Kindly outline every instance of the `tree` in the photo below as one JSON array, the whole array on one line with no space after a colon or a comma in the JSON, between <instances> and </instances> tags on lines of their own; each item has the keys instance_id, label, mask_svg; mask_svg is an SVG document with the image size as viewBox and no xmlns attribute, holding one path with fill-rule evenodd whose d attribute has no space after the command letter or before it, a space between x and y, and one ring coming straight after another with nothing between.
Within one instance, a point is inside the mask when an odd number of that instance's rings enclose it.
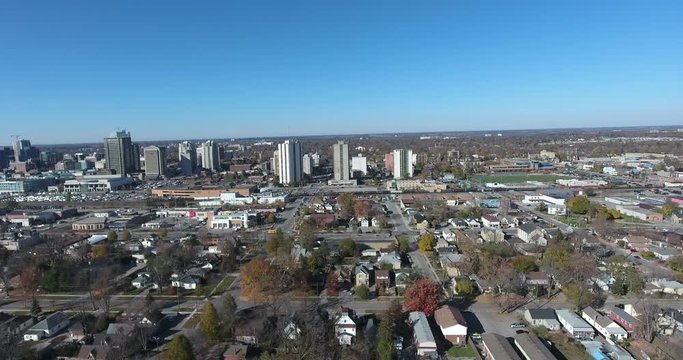
<instances>
[{"instance_id":1,"label":"tree","mask_svg":"<svg viewBox=\"0 0 683 360\"><path fill-rule=\"evenodd\" d=\"M367 300L368 299L370 295L370 291L368 287L366 285L362 284L356 287L356 297L359 299L363 300Z\"/></svg>"},{"instance_id":2,"label":"tree","mask_svg":"<svg viewBox=\"0 0 683 360\"><path fill-rule=\"evenodd\" d=\"M124 230L121 234L120 239L121 237L121 240L126 242L130 241L132 236L130 231L128 230Z\"/></svg>"},{"instance_id":3,"label":"tree","mask_svg":"<svg viewBox=\"0 0 683 360\"><path fill-rule=\"evenodd\" d=\"M457 295L461 296L467 299L471 299L474 297L475 293L475 289L471 281L467 280L462 280L464 281L459 281L456 283L455 290L457 293Z\"/></svg>"},{"instance_id":4,"label":"tree","mask_svg":"<svg viewBox=\"0 0 683 360\"><path fill-rule=\"evenodd\" d=\"M26 299L32 298L35 294L38 288L40 281L40 273L39 269L35 266L29 266L24 268L20 274L19 283L20 288L22 291L22 296Z\"/></svg>"},{"instance_id":5,"label":"tree","mask_svg":"<svg viewBox=\"0 0 683 360\"><path fill-rule=\"evenodd\" d=\"M665 202L661 209L661 212L663 216L668 217L672 215L677 210L679 205L669 200L670 201Z\"/></svg>"},{"instance_id":6,"label":"tree","mask_svg":"<svg viewBox=\"0 0 683 360\"><path fill-rule=\"evenodd\" d=\"M229 293L227 293L222 301L220 314L221 320L221 329L223 333L223 336L229 339L232 339L234 335L234 332L237 321L236 315L237 311L237 305L233 296Z\"/></svg>"},{"instance_id":7,"label":"tree","mask_svg":"<svg viewBox=\"0 0 683 360\"><path fill-rule=\"evenodd\" d=\"M683 272L683 255L678 255L668 260L667 265L673 270L679 272Z\"/></svg>"},{"instance_id":8,"label":"tree","mask_svg":"<svg viewBox=\"0 0 683 360\"><path fill-rule=\"evenodd\" d=\"M339 250L344 257L350 257L354 255L355 250L356 246L355 242L351 239L343 239L339 242L338 246Z\"/></svg>"},{"instance_id":9,"label":"tree","mask_svg":"<svg viewBox=\"0 0 683 360\"><path fill-rule=\"evenodd\" d=\"M309 220L305 220L300 223L299 228L299 241L302 247L307 250L311 250L314 246L315 242L317 238L317 230L316 232L317 226L313 221Z\"/></svg>"},{"instance_id":10,"label":"tree","mask_svg":"<svg viewBox=\"0 0 683 360\"><path fill-rule=\"evenodd\" d=\"M276 289L276 281L277 269L269 262L261 258L255 258L241 268L241 275L240 286L242 290L242 295L250 301L256 302L263 301L273 294Z\"/></svg>"},{"instance_id":11,"label":"tree","mask_svg":"<svg viewBox=\"0 0 683 360\"><path fill-rule=\"evenodd\" d=\"M42 310L38 301L36 297L34 295L32 298L31 311L30 309L31 315L35 316L39 315L42 311Z\"/></svg>"},{"instance_id":12,"label":"tree","mask_svg":"<svg viewBox=\"0 0 683 360\"><path fill-rule=\"evenodd\" d=\"M407 256L410 251L410 245L409 241L407 237L399 237L397 240L398 249L401 256L403 258L407 257Z\"/></svg>"},{"instance_id":13,"label":"tree","mask_svg":"<svg viewBox=\"0 0 683 360\"><path fill-rule=\"evenodd\" d=\"M173 339L169 344L167 349L164 354L164 359L169 360L194 360L195 358L193 353L192 346L191 342L183 335L176 335Z\"/></svg>"},{"instance_id":14,"label":"tree","mask_svg":"<svg viewBox=\"0 0 683 360\"><path fill-rule=\"evenodd\" d=\"M428 252L433 250L433 249L436 244L436 239L434 235L430 233L425 233L419 237L418 243L418 247L420 251L424 252Z\"/></svg>"},{"instance_id":15,"label":"tree","mask_svg":"<svg viewBox=\"0 0 683 360\"><path fill-rule=\"evenodd\" d=\"M427 316L431 316L438 306L443 294L440 286L436 283L428 279L420 279L413 284L406 292L405 295L404 308L408 311L423 311Z\"/></svg>"},{"instance_id":16,"label":"tree","mask_svg":"<svg viewBox=\"0 0 683 360\"><path fill-rule=\"evenodd\" d=\"M218 340L220 335L220 331L218 314L212 302L208 300L202 308L202 312L199 321L199 326L203 333L210 342L214 342Z\"/></svg>"},{"instance_id":17,"label":"tree","mask_svg":"<svg viewBox=\"0 0 683 360\"><path fill-rule=\"evenodd\" d=\"M108 246L104 244L100 244L98 245L94 245L92 248L92 259L95 261L103 259L107 257L109 253L108 250Z\"/></svg>"},{"instance_id":18,"label":"tree","mask_svg":"<svg viewBox=\"0 0 683 360\"><path fill-rule=\"evenodd\" d=\"M338 279L338 275L336 272L332 271L328 274L326 281L326 291L328 296L337 296L339 293L340 287Z\"/></svg>"},{"instance_id":19,"label":"tree","mask_svg":"<svg viewBox=\"0 0 683 360\"><path fill-rule=\"evenodd\" d=\"M568 302L574 305L575 309L582 309L594 303L595 299L593 295L586 287L586 285L575 282L570 282L570 283L563 285L562 291L564 294Z\"/></svg>"},{"instance_id":20,"label":"tree","mask_svg":"<svg viewBox=\"0 0 683 360\"><path fill-rule=\"evenodd\" d=\"M578 214L587 214L590 208L590 200L585 196L576 196L568 201L567 204L568 209L573 213Z\"/></svg>"},{"instance_id":21,"label":"tree","mask_svg":"<svg viewBox=\"0 0 683 360\"><path fill-rule=\"evenodd\" d=\"M350 218L354 213L355 194L348 192L341 194L337 197L337 203L340 208L340 216L343 218Z\"/></svg>"},{"instance_id":22,"label":"tree","mask_svg":"<svg viewBox=\"0 0 683 360\"><path fill-rule=\"evenodd\" d=\"M638 314L635 331L640 337L651 343L653 340L658 328L658 322L661 309L658 304L648 299L640 300L640 305L638 308Z\"/></svg>"},{"instance_id":23,"label":"tree","mask_svg":"<svg viewBox=\"0 0 683 360\"><path fill-rule=\"evenodd\" d=\"M107 235L107 240L111 242L115 241L118 239L118 235L117 235L116 231L112 230L110 230Z\"/></svg>"},{"instance_id":24,"label":"tree","mask_svg":"<svg viewBox=\"0 0 683 360\"><path fill-rule=\"evenodd\" d=\"M394 353L393 337L394 329L394 324L388 311L381 314L380 319L378 335L377 340L377 353L379 360L392 360Z\"/></svg>"},{"instance_id":25,"label":"tree","mask_svg":"<svg viewBox=\"0 0 683 360\"><path fill-rule=\"evenodd\" d=\"M158 231L158 234L161 239L165 239L168 235L168 229L164 228L163 228Z\"/></svg>"},{"instance_id":26,"label":"tree","mask_svg":"<svg viewBox=\"0 0 683 360\"><path fill-rule=\"evenodd\" d=\"M538 267L534 258L530 256L517 256L512 259L512 265L515 270L520 273L526 273L538 270Z\"/></svg>"}]
</instances>

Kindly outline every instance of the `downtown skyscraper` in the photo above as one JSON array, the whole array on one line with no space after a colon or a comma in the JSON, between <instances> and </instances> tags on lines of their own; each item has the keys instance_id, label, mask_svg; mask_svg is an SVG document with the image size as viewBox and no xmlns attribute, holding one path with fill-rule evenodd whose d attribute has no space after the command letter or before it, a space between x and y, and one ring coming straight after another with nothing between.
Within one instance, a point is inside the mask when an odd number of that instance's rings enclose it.
<instances>
[{"instance_id":1,"label":"downtown skyscraper","mask_svg":"<svg viewBox=\"0 0 683 360\"><path fill-rule=\"evenodd\" d=\"M214 141L210 140L202 144L202 167L213 172L218 172L220 169L220 162L218 145Z\"/></svg>"},{"instance_id":2,"label":"downtown skyscraper","mask_svg":"<svg viewBox=\"0 0 683 360\"><path fill-rule=\"evenodd\" d=\"M398 149L393 151L393 173L394 179L403 179L412 178L413 174L412 150Z\"/></svg>"},{"instance_id":3,"label":"downtown skyscraper","mask_svg":"<svg viewBox=\"0 0 683 360\"><path fill-rule=\"evenodd\" d=\"M348 144L347 144L342 141L340 141L332 146L333 150L333 158L334 180L339 181L347 181L350 179L349 158Z\"/></svg>"},{"instance_id":4,"label":"downtown skyscraper","mask_svg":"<svg viewBox=\"0 0 683 360\"><path fill-rule=\"evenodd\" d=\"M127 175L139 171L139 146L132 143L130 133L123 130L110 134L110 137L104 138L104 148L107 168L116 174L123 175Z\"/></svg>"},{"instance_id":5,"label":"downtown skyscraper","mask_svg":"<svg viewBox=\"0 0 683 360\"><path fill-rule=\"evenodd\" d=\"M193 143L187 141L181 142L178 147L178 153L179 163L178 167L182 175L187 176L194 174L197 166L197 154L196 149Z\"/></svg>"},{"instance_id":6,"label":"downtown skyscraper","mask_svg":"<svg viewBox=\"0 0 683 360\"><path fill-rule=\"evenodd\" d=\"M166 171L166 147L150 146L144 148L145 170L145 176L148 178L157 178L164 175Z\"/></svg>"}]
</instances>

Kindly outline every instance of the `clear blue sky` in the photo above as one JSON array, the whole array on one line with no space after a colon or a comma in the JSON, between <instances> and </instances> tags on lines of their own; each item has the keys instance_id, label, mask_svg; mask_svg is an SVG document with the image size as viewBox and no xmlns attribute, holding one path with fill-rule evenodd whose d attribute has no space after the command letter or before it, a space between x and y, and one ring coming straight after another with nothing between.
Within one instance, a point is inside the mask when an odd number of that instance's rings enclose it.
<instances>
[{"instance_id":1,"label":"clear blue sky","mask_svg":"<svg viewBox=\"0 0 683 360\"><path fill-rule=\"evenodd\" d=\"M683 124L683 0L612 1L608 0L528 1L451 0L447 1L214 1L22 1L0 1L0 143L9 143L9 134L19 134L38 143L95 142L117 128L128 128L137 140L387 132Z\"/></svg>"}]
</instances>

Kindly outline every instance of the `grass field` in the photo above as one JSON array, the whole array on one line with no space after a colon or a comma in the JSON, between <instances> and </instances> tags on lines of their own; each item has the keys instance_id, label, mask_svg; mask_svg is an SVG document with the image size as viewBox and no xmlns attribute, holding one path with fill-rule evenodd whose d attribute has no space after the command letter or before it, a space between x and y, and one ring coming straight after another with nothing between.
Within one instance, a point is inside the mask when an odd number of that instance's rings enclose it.
<instances>
[{"instance_id":1,"label":"grass field","mask_svg":"<svg viewBox=\"0 0 683 360\"><path fill-rule=\"evenodd\" d=\"M451 347L447 352L447 353L450 357L461 358L477 358L477 356L476 351L471 344L467 344L467 346L463 347L459 347L455 346Z\"/></svg>"},{"instance_id":2,"label":"grass field","mask_svg":"<svg viewBox=\"0 0 683 360\"><path fill-rule=\"evenodd\" d=\"M553 344L556 351L553 351L554 355L559 359L574 360L589 360L593 359L591 355L586 352L584 348L577 343L569 340L564 334L559 333L555 333L550 335L550 340Z\"/></svg>"},{"instance_id":3,"label":"grass field","mask_svg":"<svg viewBox=\"0 0 683 360\"><path fill-rule=\"evenodd\" d=\"M571 177L557 175L535 174L525 175L527 174L516 174L512 175L483 175L483 183L507 183L511 184L516 183L523 183L527 181L554 182L559 179L570 179ZM474 176L472 180L478 181L482 177L478 176Z\"/></svg>"}]
</instances>

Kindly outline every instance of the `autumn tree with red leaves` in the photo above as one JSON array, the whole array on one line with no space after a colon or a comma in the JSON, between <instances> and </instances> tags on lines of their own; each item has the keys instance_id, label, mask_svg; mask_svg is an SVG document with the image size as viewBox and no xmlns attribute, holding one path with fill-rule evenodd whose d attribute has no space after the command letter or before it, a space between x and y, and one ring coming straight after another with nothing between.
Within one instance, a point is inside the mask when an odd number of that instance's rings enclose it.
<instances>
[{"instance_id":1,"label":"autumn tree with red leaves","mask_svg":"<svg viewBox=\"0 0 683 360\"><path fill-rule=\"evenodd\" d=\"M420 279L413 284L405 293L405 298L404 307L406 311L419 311L424 312L427 316L431 316L437 308L442 298L443 293L440 286L431 280L427 279Z\"/></svg>"},{"instance_id":2,"label":"autumn tree with red leaves","mask_svg":"<svg viewBox=\"0 0 683 360\"><path fill-rule=\"evenodd\" d=\"M328 296L337 296L339 293L340 287L338 279L338 275L336 272L332 271L328 274L326 281L326 292Z\"/></svg>"}]
</instances>

